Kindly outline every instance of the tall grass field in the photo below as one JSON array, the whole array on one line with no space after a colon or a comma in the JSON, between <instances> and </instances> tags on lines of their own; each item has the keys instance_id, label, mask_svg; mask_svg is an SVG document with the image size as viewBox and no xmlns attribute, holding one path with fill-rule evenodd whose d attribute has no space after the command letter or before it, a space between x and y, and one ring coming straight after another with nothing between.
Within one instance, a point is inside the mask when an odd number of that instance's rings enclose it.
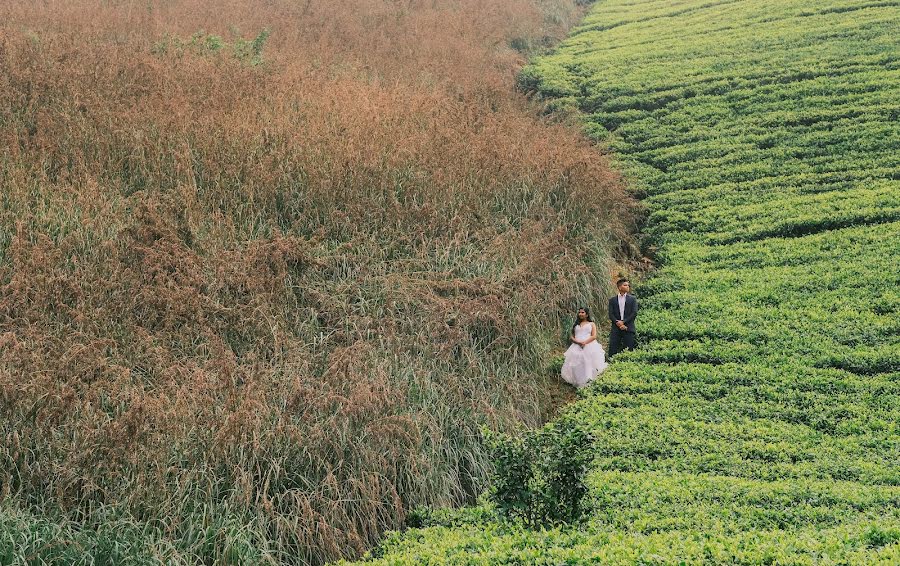
<instances>
[{"instance_id":1,"label":"tall grass field","mask_svg":"<svg viewBox=\"0 0 900 566\"><path fill-rule=\"evenodd\" d=\"M0 565L25 564L314 564L362 555L418 506L449 507L474 502L494 469L482 430L500 432L543 423L565 395L551 363L575 306L602 300L614 261L630 257L634 204L615 169L579 129L547 116L517 88L516 77L529 57L558 42L585 13L578 0L222 0L3 0L0 4Z\"/></svg>"},{"instance_id":2,"label":"tall grass field","mask_svg":"<svg viewBox=\"0 0 900 566\"><path fill-rule=\"evenodd\" d=\"M888 1L699 0L661 1L600 1L554 53L538 58L520 74L520 86L545 102L549 111L580 117L590 135L609 148L648 211L644 240L654 250L660 268L637 286L639 349L622 357L551 427L587 431L584 512L573 518L531 526L494 502L514 484L512 473L499 474L490 499L464 511L423 513L418 528L393 534L367 559L370 564L900 564L900 4Z\"/></svg>"}]
</instances>

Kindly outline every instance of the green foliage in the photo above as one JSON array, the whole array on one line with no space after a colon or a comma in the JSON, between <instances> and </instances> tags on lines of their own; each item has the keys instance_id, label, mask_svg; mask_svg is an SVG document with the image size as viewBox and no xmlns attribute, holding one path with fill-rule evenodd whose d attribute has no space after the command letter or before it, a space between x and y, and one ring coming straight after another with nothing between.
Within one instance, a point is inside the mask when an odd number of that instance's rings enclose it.
<instances>
[{"instance_id":1,"label":"green foliage","mask_svg":"<svg viewBox=\"0 0 900 566\"><path fill-rule=\"evenodd\" d=\"M564 354L560 354L553 357L548 365L548 373L556 376L560 374L562 366L564 365L565 359Z\"/></svg>"},{"instance_id":2,"label":"green foliage","mask_svg":"<svg viewBox=\"0 0 900 566\"><path fill-rule=\"evenodd\" d=\"M406 526L412 528L422 528L435 526L456 527L467 525L476 525L491 521L497 518L497 511L495 507L488 499L486 492L479 499L480 503L476 506L457 508L442 508L418 507L414 509L407 515Z\"/></svg>"},{"instance_id":3,"label":"green foliage","mask_svg":"<svg viewBox=\"0 0 900 566\"><path fill-rule=\"evenodd\" d=\"M266 41L271 33L269 29L263 29L253 40L249 41L241 39L237 39L233 44L233 49L235 58L247 62L252 65L259 65L262 61L262 52Z\"/></svg>"},{"instance_id":4,"label":"green foliage","mask_svg":"<svg viewBox=\"0 0 900 566\"><path fill-rule=\"evenodd\" d=\"M189 39L184 39L174 36L167 36L153 44L150 51L159 57L168 55L180 58L189 53L202 56L213 56L227 54L232 58L250 66L256 66L263 62L262 55L265 44L271 33L267 28L260 31L254 39L248 40L238 37L229 43L219 35L209 34L202 31L195 32Z\"/></svg>"},{"instance_id":5,"label":"green foliage","mask_svg":"<svg viewBox=\"0 0 900 566\"><path fill-rule=\"evenodd\" d=\"M520 436L488 435L495 469L490 497L499 511L507 518L521 521L529 527L547 526L579 520L586 510L585 499L587 492L584 476L593 457L592 435L576 420L565 416L540 429Z\"/></svg>"},{"instance_id":6,"label":"green foliage","mask_svg":"<svg viewBox=\"0 0 900 566\"><path fill-rule=\"evenodd\" d=\"M900 561L900 549L897 544L873 547L872 540L880 541L881 528L874 526L872 521L849 521L833 528L801 527L789 534L781 530L728 532L715 522L690 531L656 529L646 533L598 528L594 530L564 529L530 530L494 523L459 528L437 527L389 535L379 552L368 557L369 563L381 566L406 566L450 564L487 566L501 564L558 566L598 564L635 565L703 564L708 565L736 564L759 565L767 564L891 566Z\"/></svg>"},{"instance_id":7,"label":"green foliage","mask_svg":"<svg viewBox=\"0 0 900 566\"><path fill-rule=\"evenodd\" d=\"M36 514L14 506L9 501L0 504L0 565L39 564L66 566L74 564L120 565L181 564L213 563L243 565L270 564L274 556L264 551L265 545L255 537L249 523L226 518L226 513L214 510L198 513L195 521L184 524L176 537L150 524L137 521L127 513L108 506L98 510L92 523L77 522L45 513Z\"/></svg>"}]
</instances>

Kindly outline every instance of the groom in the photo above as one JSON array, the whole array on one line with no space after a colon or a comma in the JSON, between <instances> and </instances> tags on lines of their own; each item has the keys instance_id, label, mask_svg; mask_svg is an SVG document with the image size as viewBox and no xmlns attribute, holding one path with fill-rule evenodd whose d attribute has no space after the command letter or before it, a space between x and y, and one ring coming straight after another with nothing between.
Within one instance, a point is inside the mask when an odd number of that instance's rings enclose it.
<instances>
[{"instance_id":1,"label":"groom","mask_svg":"<svg viewBox=\"0 0 900 566\"><path fill-rule=\"evenodd\" d=\"M609 348L609 357L611 358L624 349L634 350L636 341L635 334L635 321L638 311L638 303L634 296L630 294L630 284L627 279L621 278L616 283L619 292L617 296L610 298L608 311L611 324Z\"/></svg>"}]
</instances>

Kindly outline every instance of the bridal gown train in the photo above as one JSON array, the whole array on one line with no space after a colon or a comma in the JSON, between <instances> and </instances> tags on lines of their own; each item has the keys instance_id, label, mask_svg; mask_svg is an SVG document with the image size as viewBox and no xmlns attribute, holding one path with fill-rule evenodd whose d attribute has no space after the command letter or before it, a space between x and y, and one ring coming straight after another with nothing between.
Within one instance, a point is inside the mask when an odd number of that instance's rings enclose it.
<instances>
[{"instance_id":1,"label":"bridal gown train","mask_svg":"<svg viewBox=\"0 0 900 566\"><path fill-rule=\"evenodd\" d=\"M565 353L565 359L562 369L562 379L572 385L579 388L586 386L600 373L606 369L605 352L600 344L595 340L582 347L577 344L573 343ZM588 339L591 334L593 322L575 327L575 339L581 341Z\"/></svg>"}]
</instances>

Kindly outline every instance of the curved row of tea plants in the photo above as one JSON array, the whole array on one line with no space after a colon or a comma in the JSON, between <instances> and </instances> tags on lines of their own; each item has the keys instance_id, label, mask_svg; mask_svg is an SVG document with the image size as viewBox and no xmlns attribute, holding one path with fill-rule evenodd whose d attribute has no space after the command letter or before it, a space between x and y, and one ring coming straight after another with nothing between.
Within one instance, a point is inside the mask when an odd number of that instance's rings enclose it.
<instances>
[{"instance_id":1,"label":"curved row of tea plants","mask_svg":"<svg viewBox=\"0 0 900 566\"><path fill-rule=\"evenodd\" d=\"M536 531L498 518L490 504L460 512L434 512L417 528L390 537L370 559L378 564L696 564L900 564L900 195L900 3L887 1L729 0L648 1L601 1L556 53L536 61L522 74L521 83L556 110L582 114L589 133L612 149L649 207L648 236L662 267L638 288L642 348L620 359L565 415L591 433L594 456L587 478L591 510L580 524Z\"/></svg>"}]
</instances>

